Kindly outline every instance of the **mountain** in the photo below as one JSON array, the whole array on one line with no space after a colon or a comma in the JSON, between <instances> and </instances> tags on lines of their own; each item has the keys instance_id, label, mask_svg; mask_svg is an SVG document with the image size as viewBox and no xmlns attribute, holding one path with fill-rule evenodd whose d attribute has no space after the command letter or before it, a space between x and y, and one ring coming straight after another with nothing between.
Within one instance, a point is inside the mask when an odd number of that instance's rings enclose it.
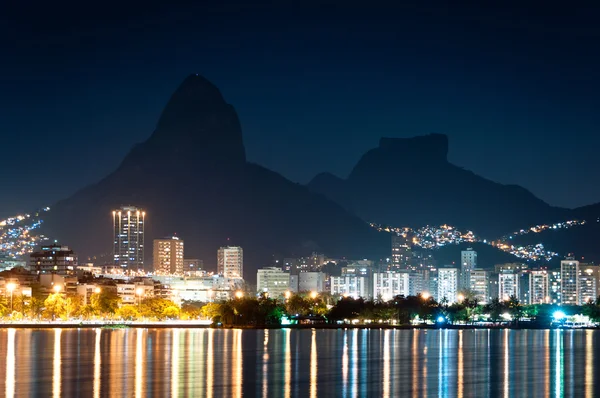
<instances>
[{"instance_id":1,"label":"mountain","mask_svg":"<svg viewBox=\"0 0 600 398\"><path fill-rule=\"evenodd\" d=\"M494 238L516 230L540 223L561 221L572 213L568 210L550 206L520 186L499 184L450 163L447 158L448 150L448 137L439 133L411 138L381 138L379 146L364 154L346 180L328 173L319 174L308 185L313 192L320 193L341 204L347 209L367 221L396 226L419 226L448 224L470 229L485 237Z\"/></svg>"},{"instance_id":2,"label":"mountain","mask_svg":"<svg viewBox=\"0 0 600 398\"><path fill-rule=\"evenodd\" d=\"M245 277L253 281L256 269L267 264L274 255L303 255L315 250L334 256L366 257L375 258L387 255L390 238L374 231L363 221L332 201L261 166L247 162L240 123L234 108L224 100L218 88L201 76L192 75L185 79L169 100L152 135L144 142L135 146L114 172L95 184L82 189L70 197L57 203L44 221L44 233L75 249L81 257L111 255L112 230L111 211L122 205L137 205L146 210L146 264L151 265L152 239L176 234L185 241L185 258L201 258L209 268L215 269L217 248L224 245L238 245L244 247Z\"/></svg>"}]
</instances>

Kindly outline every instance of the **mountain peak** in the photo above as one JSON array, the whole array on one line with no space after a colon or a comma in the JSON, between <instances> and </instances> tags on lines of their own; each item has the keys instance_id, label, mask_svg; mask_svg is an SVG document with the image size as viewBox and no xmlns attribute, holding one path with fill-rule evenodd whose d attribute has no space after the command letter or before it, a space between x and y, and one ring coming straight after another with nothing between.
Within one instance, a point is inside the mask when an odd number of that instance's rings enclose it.
<instances>
[{"instance_id":1,"label":"mountain peak","mask_svg":"<svg viewBox=\"0 0 600 398\"><path fill-rule=\"evenodd\" d=\"M245 163L246 158L242 135L241 127L235 108L226 102L218 88L206 78L200 75L193 74L185 78L170 98L161 115L154 132L146 142L138 145L134 150L136 154L134 163L140 163L140 156L151 162L163 160L177 165L183 157L192 157L199 163L206 164L234 166L238 166Z\"/></svg>"},{"instance_id":2,"label":"mountain peak","mask_svg":"<svg viewBox=\"0 0 600 398\"><path fill-rule=\"evenodd\" d=\"M381 137L379 144L379 149L392 152L405 158L412 158L417 157L422 159L437 160L447 160L448 148L448 137L443 134L430 134L423 136L419 136L408 138L393 138Z\"/></svg>"}]
</instances>

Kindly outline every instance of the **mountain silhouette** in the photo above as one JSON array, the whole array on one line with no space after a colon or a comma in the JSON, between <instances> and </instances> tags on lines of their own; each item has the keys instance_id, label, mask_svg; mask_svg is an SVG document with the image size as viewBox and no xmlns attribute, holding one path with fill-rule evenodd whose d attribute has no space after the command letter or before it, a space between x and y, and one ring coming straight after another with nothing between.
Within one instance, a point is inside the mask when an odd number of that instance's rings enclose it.
<instances>
[{"instance_id":1,"label":"mountain silhouette","mask_svg":"<svg viewBox=\"0 0 600 398\"><path fill-rule=\"evenodd\" d=\"M420 227L426 225L436 225L447 224L469 229L488 238L495 238L510 232L540 223L561 221L572 213L568 210L550 206L522 187L515 185L504 185L491 181L450 163L447 158L448 148L448 137L439 133L411 138L381 138L379 146L365 153L345 180L328 173L319 174L308 185L312 191L323 194L341 204L347 209L367 221L396 226Z\"/></svg>"},{"instance_id":2,"label":"mountain silhouette","mask_svg":"<svg viewBox=\"0 0 600 398\"><path fill-rule=\"evenodd\" d=\"M332 201L261 166L247 162L239 119L233 107L224 100L218 88L202 76L190 75L175 91L161 115L155 130L148 140L135 146L114 172L95 184L87 187L53 206L43 226L45 233L76 250L82 259L89 256L110 256L112 248L112 230L111 211L122 205L136 205L146 210L146 268L151 268L152 240L176 233L185 243L185 258L202 258L209 269L216 269L217 248L224 245L238 245L244 248L245 278L254 281L256 269L268 264L273 255L302 255L317 251L333 256L343 256L376 258L388 254L388 237L377 233L363 221Z\"/></svg>"}]
</instances>

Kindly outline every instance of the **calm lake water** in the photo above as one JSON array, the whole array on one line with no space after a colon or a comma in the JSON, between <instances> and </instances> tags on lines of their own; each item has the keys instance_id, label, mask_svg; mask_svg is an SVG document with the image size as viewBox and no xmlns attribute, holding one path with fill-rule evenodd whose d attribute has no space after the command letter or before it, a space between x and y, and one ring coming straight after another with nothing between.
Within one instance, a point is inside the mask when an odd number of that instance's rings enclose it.
<instances>
[{"instance_id":1,"label":"calm lake water","mask_svg":"<svg viewBox=\"0 0 600 398\"><path fill-rule=\"evenodd\" d=\"M0 329L0 357L6 360L0 364L0 396L95 397L105 396L270 397L416 397L555 396L600 397L600 357L599 332L588 330L567 331L555 330L275 330L147 329L109 330L105 329Z\"/></svg>"}]
</instances>

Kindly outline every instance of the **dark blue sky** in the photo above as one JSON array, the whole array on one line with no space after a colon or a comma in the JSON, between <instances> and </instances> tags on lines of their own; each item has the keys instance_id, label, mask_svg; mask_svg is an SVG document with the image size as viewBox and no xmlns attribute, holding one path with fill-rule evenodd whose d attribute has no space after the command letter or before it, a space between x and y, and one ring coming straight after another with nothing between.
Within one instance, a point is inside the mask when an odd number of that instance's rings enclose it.
<instances>
[{"instance_id":1,"label":"dark blue sky","mask_svg":"<svg viewBox=\"0 0 600 398\"><path fill-rule=\"evenodd\" d=\"M496 8L406 4L399 7L371 1L368 8L350 3L329 4L277 2L272 5L242 6L225 1L209 7L176 2L164 6L149 1L138 7L109 1L93 8L80 3L62 8L55 3L0 6L0 132L3 166L1 170L0 215L45 206L110 173L134 144L148 138L171 92L190 73L201 73L218 85L227 100L236 107L242 123L248 158L303 184L321 170L346 176L364 151L376 146L380 136L405 137L435 132L450 136L450 161L498 182L521 184L551 204L572 207L600 201L598 156L600 116L600 64L598 10L582 3L572 9L546 2L522 7L515 2Z\"/></svg>"}]
</instances>

